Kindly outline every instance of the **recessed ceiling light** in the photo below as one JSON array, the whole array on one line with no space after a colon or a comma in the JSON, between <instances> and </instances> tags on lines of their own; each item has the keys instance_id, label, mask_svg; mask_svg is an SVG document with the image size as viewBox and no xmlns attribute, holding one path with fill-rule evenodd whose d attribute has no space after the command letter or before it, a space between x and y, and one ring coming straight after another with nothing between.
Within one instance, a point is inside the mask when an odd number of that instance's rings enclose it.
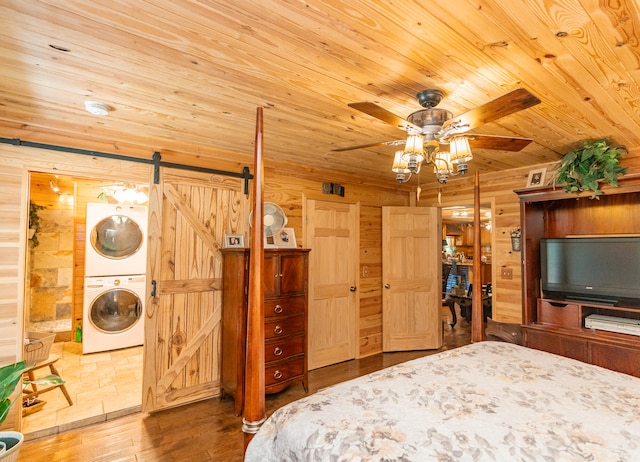
<instances>
[{"instance_id":1,"label":"recessed ceiling light","mask_svg":"<svg viewBox=\"0 0 640 462\"><path fill-rule=\"evenodd\" d=\"M109 114L111 108L107 105L102 103L90 101L85 101L85 107L88 112L94 115L105 116Z\"/></svg>"}]
</instances>

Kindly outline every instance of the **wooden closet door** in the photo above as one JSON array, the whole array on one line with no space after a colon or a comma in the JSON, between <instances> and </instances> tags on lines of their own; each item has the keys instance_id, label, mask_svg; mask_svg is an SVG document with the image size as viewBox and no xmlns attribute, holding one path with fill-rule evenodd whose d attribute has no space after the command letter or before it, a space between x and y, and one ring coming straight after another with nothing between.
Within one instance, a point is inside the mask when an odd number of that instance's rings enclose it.
<instances>
[{"instance_id":1,"label":"wooden closet door","mask_svg":"<svg viewBox=\"0 0 640 462\"><path fill-rule=\"evenodd\" d=\"M435 349L442 345L441 297L441 272L442 230L439 209L423 207L383 207L382 221L383 257L383 352L393 351Z\"/></svg>"},{"instance_id":2,"label":"wooden closet door","mask_svg":"<svg viewBox=\"0 0 640 462\"><path fill-rule=\"evenodd\" d=\"M225 233L248 235L249 200L243 193L243 180L225 177L213 177L209 174L162 169L160 183L151 185L148 250L148 297L146 306L144 356L143 397L143 412L154 411L216 396L220 391L220 344L222 255L219 250Z\"/></svg>"},{"instance_id":3,"label":"wooden closet door","mask_svg":"<svg viewBox=\"0 0 640 462\"><path fill-rule=\"evenodd\" d=\"M305 243L312 250L309 254L309 272L308 349L309 353L308 366L309 370L355 358L357 350L358 278L359 224L359 209L358 205L308 199L306 203L307 224L306 228Z\"/></svg>"}]
</instances>

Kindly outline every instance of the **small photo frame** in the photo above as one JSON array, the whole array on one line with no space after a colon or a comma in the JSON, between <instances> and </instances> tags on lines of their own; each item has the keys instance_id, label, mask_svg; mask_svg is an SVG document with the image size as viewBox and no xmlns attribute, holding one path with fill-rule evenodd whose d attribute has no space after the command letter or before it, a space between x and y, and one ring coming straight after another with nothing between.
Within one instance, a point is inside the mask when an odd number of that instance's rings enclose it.
<instances>
[{"instance_id":1,"label":"small photo frame","mask_svg":"<svg viewBox=\"0 0 640 462\"><path fill-rule=\"evenodd\" d=\"M293 228L282 228L281 230L274 234L275 245L279 248L296 248L296 243L295 232Z\"/></svg>"},{"instance_id":2,"label":"small photo frame","mask_svg":"<svg viewBox=\"0 0 640 462\"><path fill-rule=\"evenodd\" d=\"M541 169L530 170L527 181L527 187L541 186L545 184L546 168L539 168Z\"/></svg>"},{"instance_id":3,"label":"small photo frame","mask_svg":"<svg viewBox=\"0 0 640 462\"><path fill-rule=\"evenodd\" d=\"M224 248L244 248L244 235L240 234L224 234Z\"/></svg>"},{"instance_id":4,"label":"small photo frame","mask_svg":"<svg viewBox=\"0 0 640 462\"><path fill-rule=\"evenodd\" d=\"M277 247L274 236L267 236L265 233L264 238L264 243L263 248L267 249L272 248L277 248Z\"/></svg>"}]
</instances>

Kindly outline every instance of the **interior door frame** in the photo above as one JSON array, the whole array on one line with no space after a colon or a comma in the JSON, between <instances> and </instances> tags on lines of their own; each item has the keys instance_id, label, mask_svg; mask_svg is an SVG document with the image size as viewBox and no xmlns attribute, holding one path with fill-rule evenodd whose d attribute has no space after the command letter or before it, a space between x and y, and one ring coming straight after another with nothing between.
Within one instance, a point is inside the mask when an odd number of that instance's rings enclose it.
<instances>
[{"instance_id":1,"label":"interior door frame","mask_svg":"<svg viewBox=\"0 0 640 462\"><path fill-rule=\"evenodd\" d=\"M23 243L20 247L20 267L17 293L19 298L18 302L22 309L16 319L18 323L17 330L20 334L20 340L16 346L16 358L23 358L23 344L22 339L26 330L25 313L26 292L27 288L26 279L29 273L27 265L27 257L29 241L28 236L28 224L29 206L31 194L31 179L32 173L39 173L74 177L98 181L107 181L112 179L115 165L110 165L111 160L105 160L108 168L102 168L80 163L75 170L63 162L54 162L54 167L47 168L27 163L23 166L21 210L25 211L24 233L22 237ZM146 184L150 185L153 177L153 169L151 165L143 165L136 163L132 163L135 168L119 170L118 181ZM77 278L77 270L73 264L72 278L74 282L72 294L72 304L75 304L75 282ZM19 411L16 415L19 423L18 428L22 429L22 415ZM138 408L133 408L135 412L139 412ZM72 318L72 334L74 321ZM75 191L74 193L74 208L75 206ZM145 360L143 355L143 366Z\"/></svg>"},{"instance_id":2,"label":"interior door frame","mask_svg":"<svg viewBox=\"0 0 640 462\"><path fill-rule=\"evenodd\" d=\"M493 253L494 249L496 249L496 240L495 219L496 215L495 206L495 197L491 196L484 200L480 200L481 207L489 208L491 212L490 222L492 227L491 230L491 241L490 243L492 251L492 264L491 271L492 285L494 289L492 293L495 294L495 281L497 281L498 275L497 267ZM440 209L458 206L463 206L473 208L474 206L474 198L472 192L469 196L458 196L450 198L447 198L436 205Z\"/></svg>"},{"instance_id":3,"label":"interior door frame","mask_svg":"<svg viewBox=\"0 0 640 462\"><path fill-rule=\"evenodd\" d=\"M307 201L310 200L343 204L352 205L356 207L356 220L358 224L357 229L353 231L357 234L357 247L355 267L355 280L356 292L355 311L354 330L353 334L355 343L354 350L354 354L356 359L360 357L360 343L359 339L360 325L360 273L359 269L360 265L360 224L361 213L360 209L361 201L350 202L343 200L337 200L333 198L328 198L323 195L309 195L302 193L302 213L303 219L302 228L302 232L304 239L304 247L309 248L309 244L307 241L307 236L309 231L308 226L308 210ZM310 289L313 276L309 271L308 278L308 284ZM310 254L314 251L312 248Z\"/></svg>"}]
</instances>

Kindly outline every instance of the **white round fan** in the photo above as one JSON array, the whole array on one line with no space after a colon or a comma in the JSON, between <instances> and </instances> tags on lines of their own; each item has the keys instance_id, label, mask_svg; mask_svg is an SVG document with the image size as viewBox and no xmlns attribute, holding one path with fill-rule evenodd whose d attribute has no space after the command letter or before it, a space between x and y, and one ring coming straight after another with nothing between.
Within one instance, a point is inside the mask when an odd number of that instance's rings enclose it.
<instances>
[{"instance_id":1,"label":"white round fan","mask_svg":"<svg viewBox=\"0 0 640 462\"><path fill-rule=\"evenodd\" d=\"M263 207L264 214L263 216L264 234L268 237L272 236L286 226L288 220L281 207L274 203L270 202L264 202ZM253 210L249 216L249 222L252 227L253 222L252 218Z\"/></svg>"}]
</instances>

